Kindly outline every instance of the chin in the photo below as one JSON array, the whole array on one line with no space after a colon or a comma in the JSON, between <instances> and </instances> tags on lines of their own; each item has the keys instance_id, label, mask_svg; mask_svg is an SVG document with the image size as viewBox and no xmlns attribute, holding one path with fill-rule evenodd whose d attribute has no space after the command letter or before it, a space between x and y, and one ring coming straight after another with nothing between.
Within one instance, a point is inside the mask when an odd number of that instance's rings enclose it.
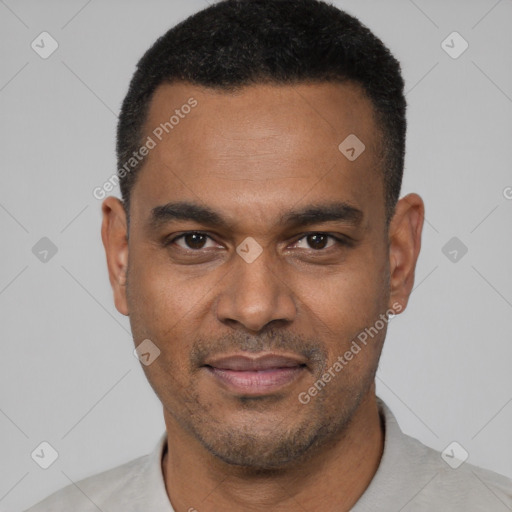
<instances>
[{"instance_id":1,"label":"chin","mask_svg":"<svg viewBox=\"0 0 512 512\"><path fill-rule=\"evenodd\" d=\"M244 468L251 472L265 472L283 469L300 461L308 459L311 454L315 452L314 448L326 442L332 434L331 430L324 425L296 425L291 429L279 424L264 432L250 431L249 428L239 429L223 427L222 432L209 431L202 433L196 432L196 435L203 446L214 456L229 465Z\"/></svg>"}]
</instances>

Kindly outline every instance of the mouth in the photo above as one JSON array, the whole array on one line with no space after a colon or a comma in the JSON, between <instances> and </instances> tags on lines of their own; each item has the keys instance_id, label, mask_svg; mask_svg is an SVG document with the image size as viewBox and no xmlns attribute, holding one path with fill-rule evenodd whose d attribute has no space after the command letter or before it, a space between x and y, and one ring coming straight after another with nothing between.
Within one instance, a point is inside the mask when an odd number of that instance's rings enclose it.
<instances>
[{"instance_id":1,"label":"mouth","mask_svg":"<svg viewBox=\"0 0 512 512\"><path fill-rule=\"evenodd\" d=\"M299 379L307 369L305 360L294 355L282 355L274 353L268 353L252 356L237 354L220 357L207 361L204 367L215 380L219 384L225 389L232 393L245 396L262 396L277 392Z\"/></svg>"}]
</instances>

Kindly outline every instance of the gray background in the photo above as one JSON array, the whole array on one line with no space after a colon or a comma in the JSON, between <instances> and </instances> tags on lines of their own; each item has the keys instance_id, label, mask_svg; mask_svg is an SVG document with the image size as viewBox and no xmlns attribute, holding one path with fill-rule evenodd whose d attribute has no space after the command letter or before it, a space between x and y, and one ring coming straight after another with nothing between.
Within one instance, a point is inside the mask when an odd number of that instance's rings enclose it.
<instances>
[{"instance_id":1,"label":"gray background","mask_svg":"<svg viewBox=\"0 0 512 512\"><path fill-rule=\"evenodd\" d=\"M100 203L91 193L115 172L114 144L116 116L138 58L151 43L175 23L206 5L206 1L24 1L0 0L1 63L0 73L1 145L0 227L2 235L0 275L0 304L2 344L0 363L0 511L20 510L62 486L150 451L164 429L161 408L134 356L128 321L114 309L100 237ZM404 192L418 191L426 202L426 222L415 288L407 311L392 321L378 374L378 391L395 413L404 431L440 451L456 439L469 453L468 461L512 477L512 346L510 332L512 314L512 187L512 65L512 0L452 1L346 1L335 2L367 24L390 48L402 63L407 89L409 129ZM60 453L55 463L43 471L29 455L44 440ZM48 59L42 59L30 46L42 31L48 31L60 46ZM469 48L455 60L440 45L455 30L469 43ZM42 263L31 250L42 237L49 237L59 251ZM469 250L453 262L441 250L455 235Z\"/></svg>"}]
</instances>

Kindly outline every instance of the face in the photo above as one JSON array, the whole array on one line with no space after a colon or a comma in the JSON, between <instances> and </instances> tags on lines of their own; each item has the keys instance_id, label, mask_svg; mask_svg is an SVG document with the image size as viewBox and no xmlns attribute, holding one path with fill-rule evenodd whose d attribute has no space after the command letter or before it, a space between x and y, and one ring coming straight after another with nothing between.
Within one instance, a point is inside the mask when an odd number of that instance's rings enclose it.
<instances>
[{"instance_id":1,"label":"face","mask_svg":"<svg viewBox=\"0 0 512 512\"><path fill-rule=\"evenodd\" d=\"M179 83L160 86L152 99L144 140L154 140L131 194L129 240L126 244L126 219L120 202L113 198L105 200L103 234L117 309L129 316L136 346L148 338L161 352L143 371L163 404L168 428L179 429L194 442L225 462L257 469L286 466L339 438L348 423L371 390L386 330L386 312L405 309L419 244L422 205L411 195L408 205L400 205L391 236L385 222L384 192L379 159L379 132L374 122L372 106L356 85L327 83L289 86L255 85L230 94ZM352 133L366 146L356 159L350 159L337 147ZM161 129L173 114L172 128Z\"/></svg>"}]
</instances>

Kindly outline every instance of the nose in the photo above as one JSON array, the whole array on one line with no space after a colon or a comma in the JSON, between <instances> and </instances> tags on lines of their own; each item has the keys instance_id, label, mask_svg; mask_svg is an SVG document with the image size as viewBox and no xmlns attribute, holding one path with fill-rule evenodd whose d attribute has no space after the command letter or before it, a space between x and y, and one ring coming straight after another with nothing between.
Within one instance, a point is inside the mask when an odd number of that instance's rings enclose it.
<instances>
[{"instance_id":1,"label":"nose","mask_svg":"<svg viewBox=\"0 0 512 512\"><path fill-rule=\"evenodd\" d=\"M237 256L232 269L221 284L221 289L216 304L216 312L218 320L233 327L242 326L246 330L255 333L259 332L271 322L278 324L287 324L293 321L297 313L296 303L293 298L293 291L283 275L272 261L271 255L265 249L256 260L250 263Z\"/></svg>"}]
</instances>

